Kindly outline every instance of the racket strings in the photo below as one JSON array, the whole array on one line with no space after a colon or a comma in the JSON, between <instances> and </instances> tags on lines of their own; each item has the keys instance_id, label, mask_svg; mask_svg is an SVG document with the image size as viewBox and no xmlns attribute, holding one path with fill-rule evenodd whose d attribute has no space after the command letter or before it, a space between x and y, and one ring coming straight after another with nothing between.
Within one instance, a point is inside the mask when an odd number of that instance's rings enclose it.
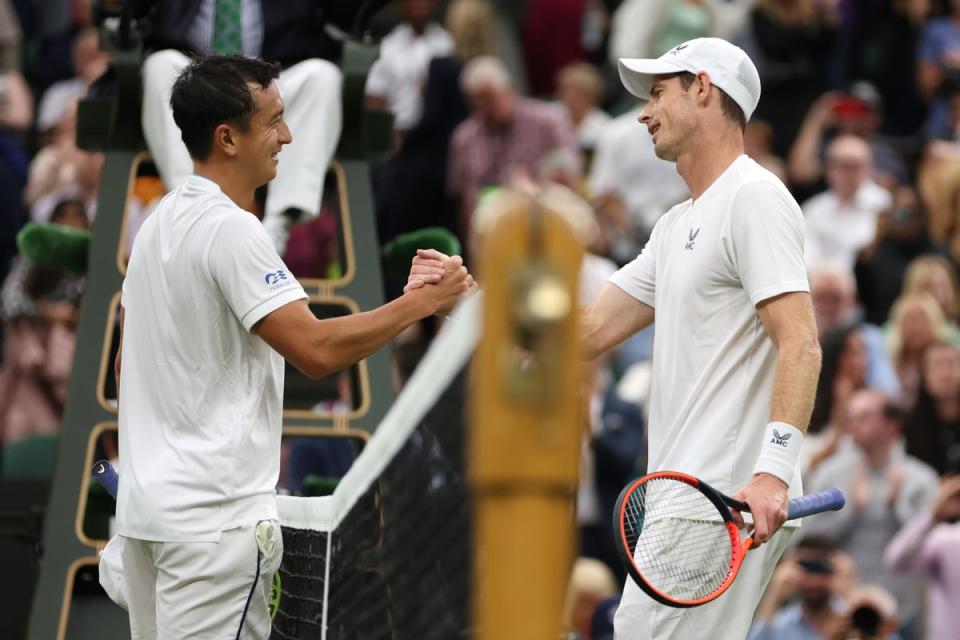
<instances>
[{"instance_id":1,"label":"racket strings","mask_svg":"<svg viewBox=\"0 0 960 640\"><path fill-rule=\"evenodd\" d=\"M625 541L633 553L634 566L648 584L658 591L673 599L683 601L697 600L715 592L723 585L730 571L732 563L732 547L727 526L714 504L699 490L682 481L658 477L645 483L631 493L624 508L624 523Z\"/></svg>"}]
</instances>

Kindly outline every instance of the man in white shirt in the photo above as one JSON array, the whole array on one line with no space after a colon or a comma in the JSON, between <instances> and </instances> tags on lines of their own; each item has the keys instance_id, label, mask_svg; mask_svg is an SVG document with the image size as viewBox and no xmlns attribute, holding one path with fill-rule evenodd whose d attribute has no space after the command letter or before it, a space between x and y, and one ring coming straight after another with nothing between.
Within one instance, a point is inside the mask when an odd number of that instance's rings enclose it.
<instances>
[{"instance_id":1,"label":"man in white shirt","mask_svg":"<svg viewBox=\"0 0 960 640\"><path fill-rule=\"evenodd\" d=\"M689 190L672 164L657 157L648 133L636 124L641 110L637 108L612 120L600 130L588 180L589 187L595 196L614 194L621 199L634 225L645 234L649 234L656 222L668 209L689 197Z\"/></svg>"},{"instance_id":2,"label":"man in white shirt","mask_svg":"<svg viewBox=\"0 0 960 640\"><path fill-rule=\"evenodd\" d=\"M259 221L248 210L256 189L275 177L280 150L292 140L277 82L278 67L255 59L216 56L196 60L179 76L171 92L172 113L194 162L194 174L164 198L135 239L121 301L121 348L116 362L119 396L121 482L117 507L118 532L123 541L124 588L133 638L268 638L271 629L267 605L272 574L279 566L283 548L274 499L279 472L284 358L312 377L321 377L364 359L417 319L451 308L470 281L458 257L444 264L444 286L416 290L374 311L320 321L309 311L304 291L284 265Z\"/></svg>"},{"instance_id":3,"label":"man in white shirt","mask_svg":"<svg viewBox=\"0 0 960 640\"><path fill-rule=\"evenodd\" d=\"M799 455L811 413L820 365L820 351L803 255L803 219L799 207L780 180L743 154L743 131L760 98L760 78L744 51L720 39L704 38L682 43L656 60L621 59L620 76L631 93L649 101L638 118L648 128L658 157L674 162L694 197L674 207L660 219L641 255L614 275L584 314L584 356L593 359L658 319L653 350L653 382L648 429L648 469L686 472L748 503L759 548L748 554L737 579L723 597L691 609L672 609L653 601L628 579L615 620L617 640L742 640L746 635L759 598L793 530L778 532L786 517L788 498L800 496ZM440 281L437 256L423 251L411 271L408 288L429 286ZM791 438L773 437L775 429Z\"/></svg>"},{"instance_id":4,"label":"man in white shirt","mask_svg":"<svg viewBox=\"0 0 960 640\"><path fill-rule=\"evenodd\" d=\"M406 132L420 121L422 110L422 94L431 58L452 55L454 48L453 40L444 28L432 20L437 6L435 0L403 0L399 3L404 19L380 42L380 54L370 71L365 89L367 105L372 108L388 109L395 115L395 129Z\"/></svg>"},{"instance_id":5,"label":"man in white shirt","mask_svg":"<svg viewBox=\"0 0 960 640\"><path fill-rule=\"evenodd\" d=\"M806 233L806 261L809 268L814 269L831 262L839 263L853 269L858 251L875 240L878 214L892 205L892 197L889 191L871 181L872 151L865 139L850 135L841 135L827 147L825 175L829 188L805 202L802 208L805 217Z\"/></svg>"},{"instance_id":6,"label":"man in white shirt","mask_svg":"<svg viewBox=\"0 0 960 640\"><path fill-rule=\"evenodd\" d=\"M779 180L743 154L743 130L760 97L760 80L754 65L742 50L720 39L704 38L681 44L655 60L621 59L621 80L632 93L649 101L638 118L649 130L658 157L675 162L693 197L673 208L659 220L646 247L637 259L620 270L586 311L584 343L588 358L602 353L658 319L653 350L653 380L649 424L649 471L674 470L691 474L750 504L757 541L768 544L750 553L730 591L717 600L693 609L672 609L654 602L629 579L614 623L618 640L712 638L743 639L761 594L791 535L777 532L785 519L788 498L802 494L797 456L811 412L821 357L803 257L803 220L799 207ZM783 447L772 436L772 429L793 435Z\"/></svg>"}]
</instances>

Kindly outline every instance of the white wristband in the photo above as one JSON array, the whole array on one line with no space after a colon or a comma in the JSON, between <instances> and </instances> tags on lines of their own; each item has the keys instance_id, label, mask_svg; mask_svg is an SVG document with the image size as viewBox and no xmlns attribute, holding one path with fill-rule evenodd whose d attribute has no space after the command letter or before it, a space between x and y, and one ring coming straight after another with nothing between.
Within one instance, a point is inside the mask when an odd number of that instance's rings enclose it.
<instances>
[{"instance_id":1,"label":"white wristband","mask_svg":"<svg viewBox=\"0 0 960 640\"><path fill-rule=\"evenodd\" d=\"M789 485L793 479L802 444L804 434L798 429L784 422L770 422L766 428L762 448L755 465L753 473L765 473L775 476Z\"/></svg>"}]
</instances>

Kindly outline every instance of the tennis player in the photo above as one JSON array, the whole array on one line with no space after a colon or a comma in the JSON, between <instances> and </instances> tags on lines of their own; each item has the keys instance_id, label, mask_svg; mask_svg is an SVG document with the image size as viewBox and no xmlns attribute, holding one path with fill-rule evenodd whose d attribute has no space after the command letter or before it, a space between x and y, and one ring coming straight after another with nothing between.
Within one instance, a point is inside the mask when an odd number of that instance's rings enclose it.
<instances>
[{"instance_id":1,"label":"tennis player","mask_svg":"<svg viewBox=\"0 0 960 640\"><path fill-rule=\"evenodd\" d=\"M619 64L622 81L633 94L647 102L638 119L650 132L658 157L674 162L693 195L661 217L641 254L612 277L584 314L584 355L593 359L658 319L654 343L649 429L649 471L670 470L691 474L750 505L759 549L748 554L739 576L727 593L711 603L691 609L668 608L647 597L629 578L615 620L616 640L741 640L746 636L756 605L793 531L783 529L788 499L802 495L798 456L811 413L820 364L820 352L803 254L803 218L799 206L779 179L744 155L743 131L760 98L760 79L753 63L742 49L718 38L700 38L679 45L657 59L622 59ZM421 250L409 277L408 290L443 281L440 268L446 255Z\"/></svg>"},{"instance_id":2,"label":"tennis player","mask_svg":"<svg viewBox=\"0 0 960 640\"><path fill-rule=\"evenodd\" d=\"M446 262L440 286L415 290L374 311L320 321L308 309L305 292L278 256L260 222L249 212L255 189L275 177L278 153L292 140L276 81L279 67L252 58L213 56L196 60L176 79L171 98L172 113L194 162L194 175L165 197L137 234L122 292L121 347L116 363L119 393L120 483L116 518L122 541L123 582L133 639L268 638L271 626L267 606L272 575L279 566L283 548L275 502L275 487L279 474L284 357L307 374L317 378L360 361L416 320L450 309L471 282L457 257Z\"/></svg>"},{"instance_id":3,"label":"tennis player","mask_svg":"<svg viewBox=\"0 0 960 640\"><path fill-rule=\"evenodd\" d=\"M785 520L788 499L802 495L798 457L811 412L821 361L803 254L803 220L800 208L780 180L744 155L743 131L761 96L757 69L743 50L721 39L703 38L680 44L657 59L620 59L620 77L629 91L647 102L638 119L650 132L658 158L675 162L693 197L673 208L658 221L642 254L615 274L586 312L584 339L588 356L595 357L656 320L649 428L649 469L687 472L749 504L758 542L767 544L748 555L739 576L725 596L693 609L673 609L654 602L629 579L614 622L617 640L710 638L716 640L742 640L746 635L757 603L792 532L778 531Z\"/></svg>"}]
</instances>

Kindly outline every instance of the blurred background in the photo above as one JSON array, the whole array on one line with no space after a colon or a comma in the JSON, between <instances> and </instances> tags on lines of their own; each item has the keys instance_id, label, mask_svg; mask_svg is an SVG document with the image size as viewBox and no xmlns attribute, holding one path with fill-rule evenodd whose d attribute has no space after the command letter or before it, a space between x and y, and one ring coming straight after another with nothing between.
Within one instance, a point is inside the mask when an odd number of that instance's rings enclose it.
<instances>
[{"instance_id":1,"label":"blurred background","mask_svg":"<svg viewBox=\"0 0 960 640\"><path fill-rule=\"evenodd\" d=\"M806 260L824 357L814 414L804 452L806 492L839 485L849 498L846 510L810 518L771 581L750 637L785 639L847 638L960 639L960 285L960 0L402 0L371 2L228 0L241 19L233 38L222 39L215 18L226 0L0 0L0 510L42 507L53 471L67 396L86 277L36 264L17 252L16 235L27 222L48 222L97 233L97 209L104 192L126 190L128 185L103 178L104 152L78 146L78 102L117 91L117 72L102 33L122 12L143 42L139 123L150 155L139 163L126 203L119 261L125 261L137 229L179 175L165 126L164 82L191 53L214 51L276 58L319 96L298 118L328 136L319 147L319 203L272 210L279 191L262 193L258 212L297 278L337 280L350 268L343 232L342 176L326 167L345 155L344 141L360 125L341 104L345 42L380 44L357 105L387 125L383 142L362 155L369 173L367 215L353 215L354 232L375 238L375 249L354 259L373 268L386 299L401 295L409 255L396 248L426 228L471 259L472 220L478 202L489 189L559 184L575 192L594 212L597 230L581 275L581 304L588 303L614 271L638 255L660 215L689 196L673 165L657 159L645 127L636 122L641 104L622 88L615 66L619 57L655 57L682 42L700 36L723 37L746 49L760 72L763 96L746 132L746 153L785 182L806 215ZM653 329L633 337L590 371L586 394L583 470L577 512L581 549L570 583L567 623L573 638L612 638L612 613L625 576L616 559L609 522L621 486L645 470L645 418ZM41 557L19 534L4 542L5 556L16 556L17 595L0 598L0 612L21 638ZM356 373L328 380L320 397L311 397L304 381L288 380L301 408L346 414L359 404ZM283 489L298 493L310 456L324 457L330 475L343 474L351 456L284 446ZM437 328L431 320L406 331L391 350L396 385L411 371ZM105 437L96 445L104 457L116 457L115 440ZM285 96L289 105L311 98L307 90Z\"/></svg>"}]
</instances>

